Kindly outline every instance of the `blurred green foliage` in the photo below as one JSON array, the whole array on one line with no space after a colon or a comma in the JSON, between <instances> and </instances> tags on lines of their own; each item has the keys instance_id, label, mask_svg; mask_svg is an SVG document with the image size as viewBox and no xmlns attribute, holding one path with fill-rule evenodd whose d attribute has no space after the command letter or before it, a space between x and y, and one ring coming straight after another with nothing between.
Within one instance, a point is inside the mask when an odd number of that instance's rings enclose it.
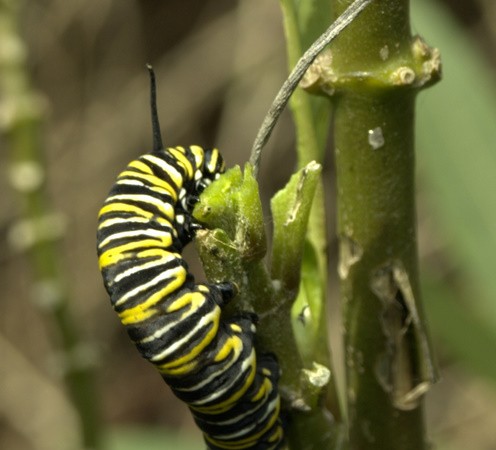
<instances>
[{"instance_id":1,"label":"blurred green foliage","mask_svg":"<svg viewBox=\"0 0 496 450\"><path fill-rule=\"evenodd\" d=\"M413 13L412 24L427 41L441 50L443 65L443 82L419 96L417 118L417 151L419 167L419 187L427 201L428 213L432 218L434 234L443 241L437 243L447 258L448 264L427 258L422 264L425 304L433 333L442 341L444 350L471 370L496 381L496 367L490 356L496 347L496 279L494 275L496 244L496 96L494 73L484 59L475 41L471 40L453 17L436 2L421 0L412 2Z\"/></svg>"},{"instance_id":2,"label":"blurred green foliage","mask_svg":"<svg viewBox=\"0 0 496 450\"><path fill-rule=\"evenodd\" d=\"M203 441L197 438L185 438L184 433L180 435L172 430L142 427L121 427L110 429L106 437L105 446L106 450L135 450L139 449L154 450L165 450L169 449L180 450L197 450L204 447Z\"/></svg>"}]
</instances>

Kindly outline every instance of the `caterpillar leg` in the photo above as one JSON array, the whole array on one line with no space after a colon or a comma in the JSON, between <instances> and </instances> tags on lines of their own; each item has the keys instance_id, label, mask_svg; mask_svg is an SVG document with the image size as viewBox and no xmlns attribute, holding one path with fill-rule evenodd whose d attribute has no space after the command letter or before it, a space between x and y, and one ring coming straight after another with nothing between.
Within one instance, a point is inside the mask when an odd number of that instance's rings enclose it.
<instances>
[{"instance_id":1,"label":"caterpillar leg","mask_svg":"<svg viewBox=\"0 0 496 450\"><path fill-rule=\"evenodd\" d=\"M232 282L227 281L219 283L213 285L218 291L222 299L222 304L220 304L221 307L226 304L238 294L239 292L238 286Z\"/></svg>"}]
</instances>

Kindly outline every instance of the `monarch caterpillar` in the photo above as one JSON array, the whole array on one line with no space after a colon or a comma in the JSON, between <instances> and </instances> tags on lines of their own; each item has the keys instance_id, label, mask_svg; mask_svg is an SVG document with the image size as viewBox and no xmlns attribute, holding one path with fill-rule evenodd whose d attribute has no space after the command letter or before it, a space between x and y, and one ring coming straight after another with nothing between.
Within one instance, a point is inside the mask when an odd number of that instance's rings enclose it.
<instances>
[{"instance_id":1,"label":"monarch caterpillar","mask_svg":"<svg viewBox=\"0 0 496 450\"><path fill-rule=\"evenodd\" d=\"M181 254L183 247L190 242L199 225L191 218L191 210L202 190L224 171L224 163L218 149L204 149L198 146L163 148L156 106L155 78L150 66L150 71L153 150L130 163L118 177L98 215L97 248L100 270L113 307L142 356L156 366L163 378L177 396L188 405L208 447L213 450L222 449L280 449L283 444L283 430L279 415L280 401L277 389L278 365L272 355L257 355L254 348L255 315L242 313L227 320L221 317L222 307L237 294L233 283L196 284Z\"/></svg>"}]
</instances>

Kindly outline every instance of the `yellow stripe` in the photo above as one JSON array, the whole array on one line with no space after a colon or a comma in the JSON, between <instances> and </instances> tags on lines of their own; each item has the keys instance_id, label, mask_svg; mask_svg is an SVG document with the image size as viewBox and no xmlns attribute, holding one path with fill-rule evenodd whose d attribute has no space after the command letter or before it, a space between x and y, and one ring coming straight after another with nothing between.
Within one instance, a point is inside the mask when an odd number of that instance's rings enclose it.
<instances>
[{"instance_id":1,"label":"yellow stripe","mask_svg":"<svg viewBox=\"0 0 496 450\"><path fill-rule=\"evenodd\" d=\"M278 426L275 431L273 435L270 437L268 441L274 443L279 443L283 438L283 430L282 426Z\"/></svg>"},{"instance_id":2,"label":"yellow stripe","mask_svg":"<svg viewBox=\"0 0 496 450\"><path fill-rule=\"evenodd\" d=\"M216 355L214 359L215 362L219 362L227 358L232 351L235 351L238 355L242 350L243 346L242 341L238 338L230 337L226 342L221 349Z\"/></svg>"},{"instance_id":3,"label":"yellow stripe","mask_svg":"<svg viewBox=\"0 0 496 450\"><path fill-rule=\"evenodd\" d=\"M254 360L250 364L251 371L244 385L226 400L213 406L201 407L190 405L188 406L193 410L202 413L215 414L219 414L228 411L238 399L242 397L252 384L255 377L256 371L256 366L254 354L254 349L250 357Z\"/></svg>"},{"instance_id":4,"label":"yellow stripe","mask_svg":"<svg viewBox=\"0 0 496 450\"><path fill-rule=\"evenodd\" d=\"M150 189L160 193L165 193L170 194L174 201L177 201L177 193L174 187L170 185L170 184L154 175L143 174L131 171L126 170L120 173L117 180L117 184L125 184L126 180L131 179L144 180L152 185Z\"/></svg>"},{"instance_id":5,"label":"yellow stripe","mask_svg":"<svg viewBox=\"0 0 496 450\"><path fill-rule=\"evenodd\" d=\"M280 402L277 400L276 407L274 410L271 418L263 429L257 433L251 435L247 438L230 442L215 439L205 434L206 439L211 443L221 448L228 450L239 450L252 447L254 443L258 441L260 437L264 435L275 423L278 419L280 410ZM276 434L280 434L282 438L282 428L281 431L277 430ZM273 442L274 438L271 439Z\"/></svg>"},{"instance_id":6,"label":"yellow stripe","mask_svg":"<svg viewBox=\"0 0 496 450\"><path fill-rule=\"evenodd\" d=\"M159 312L158 310L154 309L149 309L145 311L140 311L136 313L135 314L134 316L126 318L126 320L121 319L121 323L124 325L134 324L145 321L146 320L158 314Z\"/></svg>"},{"instance_id":7,"label":"yellow stripe","mask_svg":"<svg viewBox=\"0 0 496 450\"><path fill-rule=\"evenodd\" d=\"M143 217L151 219L155 215L152 213L144 210L135 205L131 205L124 203L115 202L104 205L101 209L98 216L99 218L107 213L131 213Z\"/></svg>"},{"instance_id":8,"label":"yellow stripe","mask_svg":"<svg viewBox=\"0 0 496 450\"><path fill-rule=\"evenodd\" d=\"M148 174L152 175L153 173L152 169L146 164L139 160L135 160L128 164L128 167L137 169Z\"/></svg>"},{"instance_id":9,"label":"yellow stripe","mask_svg":"<svg viewBox=\"0 0 496 450\"><path fill-rule=\"evenodd\" d=\"M150 154L146 154L141 157L150 163L150 164L155 166L161 170L167 173L168 175L176 185L177 187L181 187L183 183L183 176L174 165L159 157L155 155Z\"/></svg>"},{"instance_id":10,"label":"yellow stripe","mask_svg":"<svg viewBox=\"0 0 496 450\"><path fill-rule=\"evenodd\" d=\"M212 149L210 159L207 165L206 166L206 170L210 173L214 173L220 156L218 151L216 148Z\"/></svg>"},{"instance_id":11,"label":"yellow stripe","mask_svg":"<svg viewBox=\"0 0 496 450\"><path fill-rule=\"evenodd\" d=\"M185 150L183 147L170 147L166 149L175 157L177 161L186 171L186 178L191 179L193 178L193 174L194 172L193 167L191 163L184 154Z\"/></svg>"},{"instance_id":12,"label":"yellow stripe","mask_svg":"<svg viewBox=\"0 0 496 450\"><path fill-rule=\"evenodd\" d=\"M190 151L192 152L195 157L196 165L197 168L199 168L203 165L205 158L205 150L201 147L197 145L191 145L190 147Z\"/></svg>"},{"instance_id":13,"label":"yellow stripe","mask_svg":"<svg viewBox=\"0 0 496 450\"><path fill-rule=\"evenodd\" d=\"M169 307L167 308L166 312L170 313L174 312L183 308L189 304L191 305L191 309L196 310L205 300L205 295L199 292L190 292L186 293L171 303Z\"/></svg>"},{"instance_id":14,"label":"yellow stripe","mask_svg":"<svg viewBox=\"0 0 496 450\"><path fill-rule=\"evenodd\" d=\"M149 239L145 239L143 240L135 241L127 243L117 247L107 250L102 253L99 258L99 266L101 270L115 264L120 261L131 258L135 258L136 254L131 252L137 248L146 247L156 247L158 243L157 240Z\"/></svg>"},{"instance_id":15,"label":"yellow stripe","mask_svg":"<svg viewBox=\"0 0 496 450\"><path fill-rule=\"evenodd\" d=\"M215 337L218 331L220 316L220 308L216 307L212 313L213 319L213 326L209 332L205 335L203 339L184 356L165 364L157 365L160 371L166 374L173 375L179 375L188 373L188 366L183 365L189 362L197 356L207 346L208 346ZM178 366L183 366L185 367L176 367Z\"/></svg>"},{"instance_id":16,"label":"yellow stripe","mask_svg":"<svg viewBox=\"0 0 496 450\"><path fill-rule=\"evenodd\" d=\"M156 242L155 246L158 247L169 248L172 244L172 236L170 232L165 232L161 230L152 229L142 229L127 231L121 231L111 234L100 242L97 249L103 249L107 247L115 241L123 241L127 243L138 242L145 240L155 240Z\"/></svg>"},{"instance_id":17,"label":"yellow stripe","mask_svg":"<svg viewBox=\"0 0 496 450\"><path fill-rule=\"evenodd\" d=\"M163 216L168 218L172 220L175 216L173 206L169 203L164 202L159 199L147 194L118 194L112 196L107 199L108 204L113 205L127 204L127 202L135 202L139 204L150 205L158 209L158 210Z\"/></svg>"},{"instance_id":18,"label":"yellow stripe","mask_svg":"<svg viewBox=\"0 0 496 450\"><path fill-rule=\"evenodd\" d=\"M149 222L149 220L145 218L136 216L132 218L125 217L127 218L121 217L114 217L106 219L100 222L98 226L99 229L105 228L124 223L139 223L144 224Z\"/></svg>"},{"instance_id":19,"label":"yellow stripe","mask_svg":"<svg viewBox=\"0 0 496 450\"><path fill-rule=\"evenodd\" d=\"M191 362L187 364L185 364L179 367L180 368L167 369L161 370L161 366L157 365L159 372L167 376L175 376L186 375L190 373L194 370L195 370L198 365L198 361L196 359Z\"/></svg>"},{"instance_id":20,"label":"yellow stripe","mask_svg":"<svg viewBox=\"0 0 496 450\"><path fill-rule=\"evenodd\" d=\"M181 258L180 254L175 252L171 252L161 248L151 248L138 252L136 255L137 258L150 258L154 257L161 258L166 258L168 259L172 257Z\"/></svg>"},{"instance_id":21,"label":"yellow stripe","mask_svg":"<svg viewBox=\"0 0 496 450\"><path fill-rule=\"evenodd\" d=\"M253 402L255 402L259 400L264 396L266 392L271 392L273 388L272 382L267 378L265 378L262 383L261 382L257 393L249 399Z\"/></svg>"},{"instance_id":22,"label":"yellow stripe","mask_svg":"<svg viewBox=\"0 0 496 450\"><path fill-rule=\"evenodd\" d=\"M137 215L132 216L134 217L113 217L102 220L99 224L97 228L101 229L124 223L129 224L139 223L140 224L149 224L149 218L141 217ZM173 226L170 220L159 216L155 216L154 220L161 225L170 227L174 235Z\"/></svg>"},{"instance_id":23,"label":"yellow stripe","mask_svg":"<svg viewBox=\"0 0 496 450\"><path fill-rule=\"evenodd\" d=\"M180 270L176 273L174 278L169 281L166 286L159 291L154 293L144 301L134 307L125 310L118 314L121 320L122 324L126 325L131 324L135 324L143 321L157 313L157 311L149 311L150 308L160 302L164 298L182 286L186 278L186 271L181 267Z\"/></svg>"}]
</instances>

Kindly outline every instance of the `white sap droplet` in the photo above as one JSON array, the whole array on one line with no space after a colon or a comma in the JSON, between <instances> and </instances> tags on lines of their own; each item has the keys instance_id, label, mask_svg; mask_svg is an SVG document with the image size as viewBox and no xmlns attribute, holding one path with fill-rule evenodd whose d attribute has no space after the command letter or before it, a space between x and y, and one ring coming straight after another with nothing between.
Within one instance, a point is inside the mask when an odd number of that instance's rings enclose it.
<instances>
[{"instance_id":1,"label":"white sap droplet","mask_svg":"<svg viewBox=\"0 0 496 450\"><path fill-rule=\"evenodd\" d=\"M376 127L376 128L368 130L368 142L371 147L375 150L381 148L385 143L385 141L381 127Z\"/></svg>"}]
</instances>

